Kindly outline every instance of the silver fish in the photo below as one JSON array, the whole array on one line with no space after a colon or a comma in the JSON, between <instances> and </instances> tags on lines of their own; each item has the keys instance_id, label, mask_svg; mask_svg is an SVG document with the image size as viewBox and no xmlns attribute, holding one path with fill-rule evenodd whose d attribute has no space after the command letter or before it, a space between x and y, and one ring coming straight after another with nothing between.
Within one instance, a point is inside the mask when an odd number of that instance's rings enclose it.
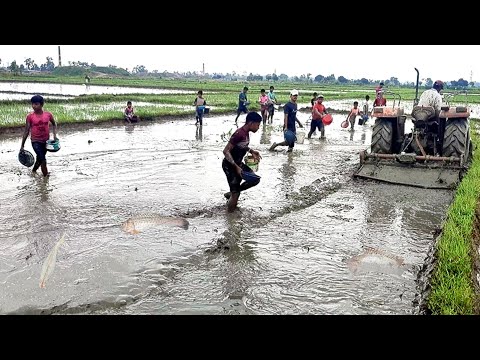
<instances>
[{"instance_id":1,"label":"silver fish","mask_svg":"<svg viewBox=\"0 0 480 360\"><path fill-rule=\"evenodd\" d=\"M130 234L137 234L145 230L161 225L173 227L179 227L184 229L188 229L189 223L186 219L178 217L172 217L164 216L156 214L151 214L149 215L145 215L135 216L129 219L122 224L121 227L122 230Z\"/></svg>"},{"instance_id":2,"label":"silver fish","mask_svg":"<svg viewBox=\"0 0 480 360\"><path fill-rule=\"evenodd\" d=\"M63 243L65 238L65 232L60 239L50 252L43 264L40 278L40 282L39 284L40 288L45 288L47 279L51 274L53 271L55 266L57 253L59 248Z\"/></svg>"},{"instance_id":3,"label":"silver fish","mask_svg":"<svg viewBox=\"0 0 480 360\"><path fill-rule=\"evenodd\" d=\"M347 266L353 273L368 272L376 272L401 275L406 269L403 259L394 255L390 254L378 249L368 249L363 253L347 260Z\"/></svg>"}]
</instances>

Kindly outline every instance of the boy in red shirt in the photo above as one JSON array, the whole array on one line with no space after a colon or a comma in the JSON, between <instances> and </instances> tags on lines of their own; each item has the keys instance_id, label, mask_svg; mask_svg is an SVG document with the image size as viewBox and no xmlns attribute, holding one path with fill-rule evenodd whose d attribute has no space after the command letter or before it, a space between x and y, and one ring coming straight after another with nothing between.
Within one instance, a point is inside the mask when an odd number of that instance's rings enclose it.
<instances>
[{"instance_id":1,"label":"boy in red shirt","mask_svg":"<svg viewBox=\"0 0 480 360\"><path fill-rule=\"evenodd\" d=\"M311 128L308 134L308 139L310 139L312 135L317 128L321 133L320 139L325 139L325 127L321 119L328 113L323 103L324 98L323 95L319 95L313 107L312 111L312 115Z\"/></svg>"},{"instance_id":2,"label":"boy in red shirt","mask_svg":"<svg viewBox=\"0 0 480 360\"><path fill-rule=\"evenodd\" d=\"M384 97L382 92L379 92L373 104L373 107L384 106L386 106L386 99Z\"/></svg>"},{"instance_id":3,"label":"boy in red shirt","mask_svg":"<svg viewBox=\"0 0 480 360\"><path fill-rule=\"evenodd\" d=\"M26 118L26 125L21 144L21 149L23 151L26 140L30 134L31 136L32 146L37 156L32 172L36 172L40 166L42 172L45 177L49 175L47 168L46 153L47 152L46 143L50 137L49 123L52 123L53 127L54 141L58 140L56 131L57 129L57 124L51 112L43 111L44 99L41 95L36 95L31 98L32 107L34 111L28 114Z\"/></svg>"}]
</instances>

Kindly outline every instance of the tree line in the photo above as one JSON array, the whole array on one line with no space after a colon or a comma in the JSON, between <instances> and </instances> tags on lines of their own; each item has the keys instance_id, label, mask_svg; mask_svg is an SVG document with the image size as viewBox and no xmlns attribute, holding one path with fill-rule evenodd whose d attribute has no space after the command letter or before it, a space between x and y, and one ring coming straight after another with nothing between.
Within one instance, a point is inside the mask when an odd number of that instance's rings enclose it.
<instances>
[{"instance_id":1,"label":"tree line","mask_svg":"<svg viewBox=\"0 0 480 360\"><path fill-rule=\"evenodd\" d=\"M383 81L386 86L391 86L395 87L404 86L415 86L415 82L409 82L401 83L395 76L385 80L377 79L349 79L343 76L336 77L332 74L325 76L319 74L314 76L310 73L303 74L299 76L289 76L286 74L268 74L264 76L257 74L242 75L235 72L225 74L219 73L210 74L198 72L160 72L157 70L150 71L143 65L137 65L131 70L120 68L114 65L103 66L97 66L93 63L89 63L80 61L69 61L67 67L56 67L53 61L52 57L46 57L46 62L42 64L38 65L30 58L25 59L23 64L19 65L16 61L12 61L7 69L15 75L19 75L27 71L53 72L55 69L64 68L63 71L57 71L58 75L78 75L89 71L94 71L118 75L134 75L145 76L191 78L210 78L218 80L236 81L240 80L253 81L284 82L297 82L326 84L357 85L371 85ZM448 81L448 85L455 88L459 88L474 87L476 83L461 79ZM430 77L421 80L419 85L428 88L433 85L433 81ZM0 67L3 61L0 58Z\"/></svg>"}]
</instances>

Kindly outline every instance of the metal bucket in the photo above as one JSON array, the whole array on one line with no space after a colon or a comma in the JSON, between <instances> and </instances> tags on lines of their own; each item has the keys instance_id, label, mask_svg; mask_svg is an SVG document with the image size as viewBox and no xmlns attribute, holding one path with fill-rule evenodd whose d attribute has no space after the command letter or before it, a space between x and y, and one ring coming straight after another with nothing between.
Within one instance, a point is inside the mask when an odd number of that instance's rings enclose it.
<instances>
[{"instance_id":1,"label":"metal bucket","mask_svg":"<svg viewBox=\"0 0 480 360\"><path fill-rule=\"evenodd\" d=\"M304 143L305 135L306 135L305 132L297 132L296 135L296 141L298 144L302 144Z\"/></svg>"}]
</instances>

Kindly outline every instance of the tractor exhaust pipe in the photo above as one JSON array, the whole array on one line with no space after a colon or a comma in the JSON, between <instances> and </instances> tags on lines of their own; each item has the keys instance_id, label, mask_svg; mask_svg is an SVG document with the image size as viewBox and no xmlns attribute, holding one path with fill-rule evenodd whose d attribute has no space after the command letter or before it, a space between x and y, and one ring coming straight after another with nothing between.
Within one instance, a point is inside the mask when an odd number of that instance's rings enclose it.
<instances>
[{"instance_id":1,"label":"tractor exhaust pipe","mask_svg":"<svg viewBox=\"0 0 480 360\"><path fill-rule=\"evenodd\" d=\"M417 73L416 86L416 92L414 102L414 106L416 106L417 105L419 101L418 96L419 80L419 70L416 68L414 68Z\"/></svg>"}]
</instances>

